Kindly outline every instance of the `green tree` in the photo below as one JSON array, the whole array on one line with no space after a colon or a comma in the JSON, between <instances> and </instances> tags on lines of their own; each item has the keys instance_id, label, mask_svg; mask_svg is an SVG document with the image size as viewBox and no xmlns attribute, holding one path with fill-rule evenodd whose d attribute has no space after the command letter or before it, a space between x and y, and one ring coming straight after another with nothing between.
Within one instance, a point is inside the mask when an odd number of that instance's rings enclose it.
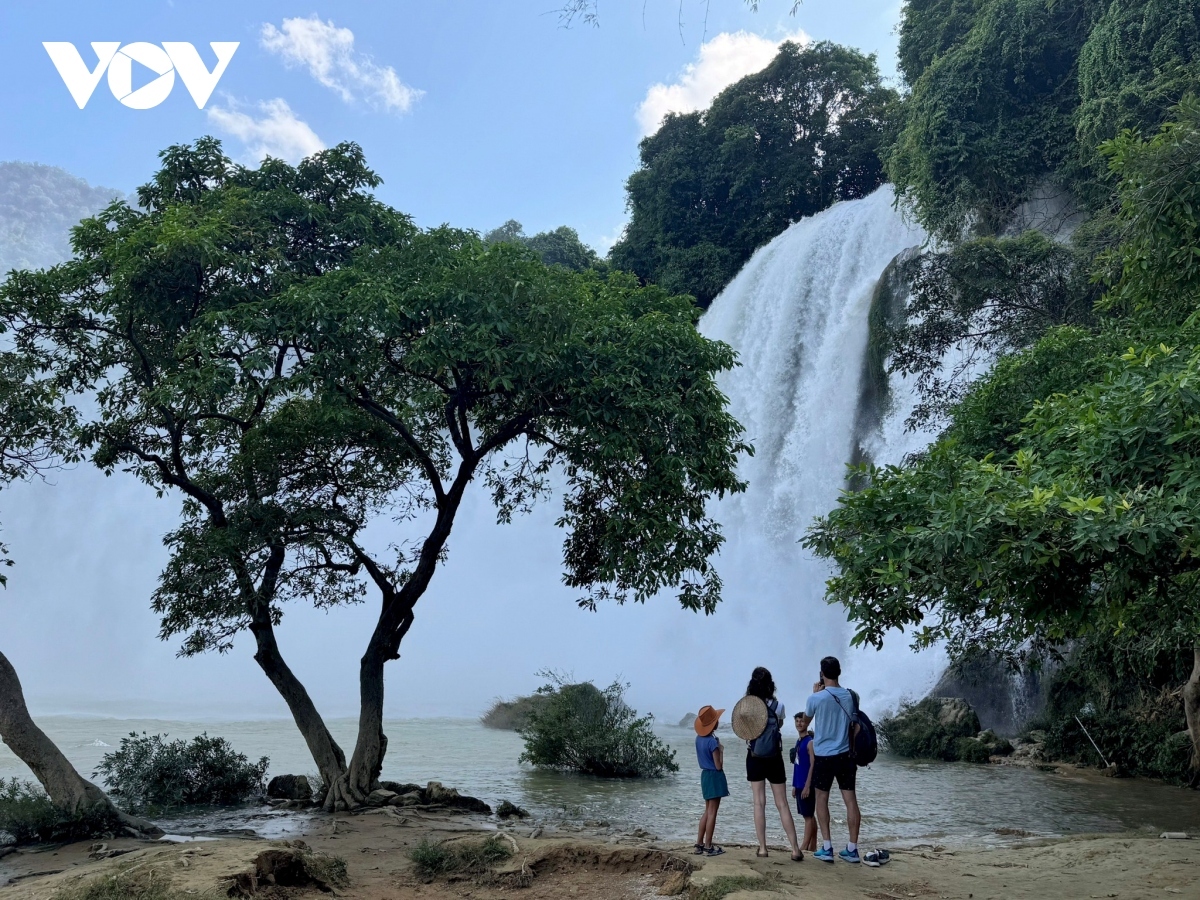
<instances>
[{"instance_id":1,"label":"green tree","mask_svg":"<svg viewBox=\"0 0 1200 900\"><path fill-rule=\"evenodd\" d=\"M690 293L706 307L756 249L781 232L792 222L825 208L837 200L866 196L884 179L879 153L885 142L898 95L882 85L874 58L825 41L804 47L787 41L768 67L727 87L704 112L668 115L659 130L641 141L640 168L627 180L630 225L609 256L612 264L673 291Z\"/></svg>"},{"instance_id":2,"label":"green tree","mask_svg":"<svg viewBox=\"0 0 1200 900\"><path fill-rule=\"evenodd\" d=\"M527 237L521 223L510 219L500 226L486 233L483 238L485 244L508 243L528 247L545 265L557 265L575 271L582 271L593 268L602 269L603 265L595 251L581 240L576 230L566 226Z\"/></svg>"},{"instance_id":3,"label":"green tree","mask_svg":"<svg viewBox=\"0 0 1200 900\"><path fill-rule=\"evenodd\" d=\"M474 233L440 229L425 233L369 195L377 181L353 144L320 153L294 168L273 159L254 170L232 164L212 139L166 150L161 171L139 193L140 209L119 203L75 230L75 258L48 271L15 273L0 296L23 311L25 325L15 332L21 352L80 398L77 440L100 468L130 470L159 493L178 492L184 499L181 525L166 538L171 555L154 597L164 637L182 636L185 654L225 648L245 629L256 639L256 660L286 701L327 785L327 808L358 804L377 783L387 743L382 729L383 673L414 621L414 609L442 560L458 509L471 482L483 482L504 522L546 495L552 471L562 471L565 578L589 608L602 599L642 601L671 589L686 608L712 612L720 598L720 581L708 562L723 538L705 510L709 498L743 488L735 473L740 431L714 381L733 362L733 351L698 334L691 302L631 280L547 266L506 242L487 248ZM291 599L328 607L360 601L368 583L379 593L378 618L360 663L361 722L349 762L276 642L274 629ZM422 534L396 556L379 556L361 545L360 530L384 510Z\"/></svg>"}]
</instances>

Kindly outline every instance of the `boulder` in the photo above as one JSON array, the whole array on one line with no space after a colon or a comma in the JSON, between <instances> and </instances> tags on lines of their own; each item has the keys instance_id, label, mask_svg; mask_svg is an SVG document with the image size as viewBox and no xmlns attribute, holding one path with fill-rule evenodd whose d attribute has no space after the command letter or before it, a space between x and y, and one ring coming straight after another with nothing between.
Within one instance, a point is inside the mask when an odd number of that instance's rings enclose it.
<instances>
[{"instance_id":1,"label":"boulder","mask_svg":"<svg viewBox=\"0 0 1200 900\"><path fill-rule=\"evenodd\" d=\"M396 799L398 795L391 791L381 788L371 792L368 796L366 802L368 806L379 807L389 805L392 800Z\"/></svg>"},{"instance_id":2,"label":"boulder","mask_svg":"<svg viewBox=\"0 0 1200 900\"><path fill-rule=\"evenodd\" d=\"M686 728L691 728L696 718L695 713L688 713L678 723L679 727Z\"/></svg>"},{"instance_id":3,"label":"boulder","mask_svg":"<svg viewBox=\"0 0 1200 900\"><path fill-rule=\"evenodd\" d=\"M940 704L937 714L937 723L950 734L958 736L972 736L980 732L980 723L978 717L969 703L961 698L929 698L929 700Z\"/></svg>"},{"instance_id":4,"label":"boulder","mask_svg":"<svg viewBox=\"0 0 1200 900\"><path fill-rule=\"evenodd\" d=\"M963 752L973 759L983 751L960 743L960 739L972 739L981 731L978 718L969 704L960 698L942 698L928 697L918 702L906 704L893 716L883 718L877 725L878 733L890 751L898 755L916 758L930 758L951 761L959 759Z\"/></svg>"},{"instance_id":5,"label":"boulder","mask_svg":"<svg viewBox=\"0 0 1200 900\"><path fill-rule=\"evenodd\" d=\"M429 805L489 815L492 811L490 806L477 798L460 794L455 788L446 788L439 782L430 782L423 794L425 801Z\"/></svg>"},{"instance_id":6,"label":"boulder","mask_svg":"<svg viewBox=\"0 0 1200 900\"><path fill-rule=\"evenodd\" d=\"M311 802L313 794L312 787L307 777L303 775L288 775L277 776L271 779L267 788L267 797L270 799Z\"/></svg>"}]
</instances>

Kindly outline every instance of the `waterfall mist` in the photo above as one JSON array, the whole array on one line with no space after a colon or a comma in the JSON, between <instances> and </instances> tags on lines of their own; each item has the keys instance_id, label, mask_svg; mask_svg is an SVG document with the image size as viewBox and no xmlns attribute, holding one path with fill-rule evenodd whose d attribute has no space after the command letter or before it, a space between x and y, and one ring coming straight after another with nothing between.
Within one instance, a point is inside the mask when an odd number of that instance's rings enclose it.
<instances>
[{"instance_id":1,"label":"waterfall mist","mask_svg":"<svg viewBox=\"0 0 1200 900\"><path fill-rule=\"evenodd\" d=\"M899 253L925 237L893 209L891 189L884 187L867 199L844 202L789 229L757 253L702 318L701 330L734 346L743 364L721 382L758 453L743 463L749 490L714 507L729 539L716 563L725 581L724 601L714 617L685 612L667 595L640 607L603 607L596 613L581 612L561 580L561 544L554 501L507 526L499 526L480 484L464 504L451 539L448 559L417 608L415 624L388 676L388 715L474 716L495 697L529 692L541 683L536 673L548 667L603 683L617 677L631 683L630 702L669 721L706 703L730 708L741 695L753 666L769 666L790 709L804 703L823 655L843 656L846 683L859 689L871 712L930 686L943 661L937 654L913 655L900 635L882 653L847 650L852 630L841 611L822 600L828 566L812 559L797 543L813 518L834 506L857 441L878 462L895 462L929 438L904 432L905 387L895 384L893 408L869 435L856 434L871 295L883 269ZM255 717L288 713L252 659L253 641L243 637L229 655L177 660L174 645L159 642L148 599L166 556L158 540L174 522L178 499L155 500L152 492L122 474L108 479L85 465L55 476L53 484L18 485L0 495L0 522L16 565L0 601L0 641L20 673L35 713L67 712L123 715ZM328 717L355 713L357 663L373 625L374 597L362 606L325 612L290 605L278 631L282 650ZM371 526L375 541L393 542L408 536L388 521Z\"/></svg>"}]
</instances>

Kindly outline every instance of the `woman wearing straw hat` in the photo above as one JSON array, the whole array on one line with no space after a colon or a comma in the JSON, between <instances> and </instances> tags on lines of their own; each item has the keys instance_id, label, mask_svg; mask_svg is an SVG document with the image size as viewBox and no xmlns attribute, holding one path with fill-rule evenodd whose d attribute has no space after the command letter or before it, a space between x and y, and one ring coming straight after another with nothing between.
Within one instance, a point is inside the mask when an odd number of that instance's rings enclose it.
<instances>
[{"instance_id":1,"label":"woman wearing straw hat","mask_svg":"<svg viewBox=\"0 0 1200 900\"><path fill-rule=\"evenodd\" d=\"M726 776L723 770L723 747L714 733L724 710L705 705L699 711L693 723L697 734L696 747L698 762L701 769L701 780L702 794L705 801L705 810L700 821L695 853L710 856L716 856L724 853L724 849L713 844L715 825L721 799L729 794Z\"/></svg>"},{"instance_id":2,"label":"woman wearing straw hat","mask_svg":"<svg viewBox=\"0 0 1200 900\"><path fill-rule=\"evenodd\" d=\"M747 741L747 777L752 789L754 822L758 845L757 856L767 857L765 810L766 798L766 784L770 783L775 804L791 847L791 859L798 862L803 859L785 787L786 777L782 754L781 726L785 715L784 705L775 698L775 686L770 671L758 666L753 672L744 698L735 705L732 716L733 731Z\"/></svg>"}]
</instances>

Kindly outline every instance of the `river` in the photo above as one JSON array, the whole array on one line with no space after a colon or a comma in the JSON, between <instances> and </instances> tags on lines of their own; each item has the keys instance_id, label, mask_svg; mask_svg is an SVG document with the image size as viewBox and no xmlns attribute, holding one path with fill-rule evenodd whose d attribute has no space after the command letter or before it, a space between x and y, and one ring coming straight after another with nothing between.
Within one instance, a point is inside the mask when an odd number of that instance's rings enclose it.
<instances>
[{"instance_id":1,"label":"river","mask_svg":"<svg viewBox=\"0 0 1200 900\"><path fill-rule=\"evenodd\" d=\"M884 755L859 774L859 794L864 813L863 844L908 845L925 842L954 846L993 846L1020 838L997 829L1043 836L1122 831L1200 831L1200 793L1149 781L1099 778L1091 771L1068 775L1013 767L914 761ZM383 774L384 779L420 783L437 780L495 804L506 798L531 811L541 823L571 825L604 822L620 832L640 827L665 840L692 840L701 805L691 729L659 725L657 731L676 750L681 772L661 779L611 780L539 771L518 762L523 743L516 733L488 729L470 719L409 719L388 721L389 751ZM252 758L271 757L271 774L313 772L315 768L295 727L287 720L187 721L46 716L38 721L80 771L86 774L129 732L163 733L186 739L203 732L228 738L236 749ZM743 777L740 743L723 727L731 794L722 804L717 840L753 842L749 788ZM252 827L270 837L303 828L303 820L285 816L253 817L262 811L257 807L217 815L211 812L170 817L170 831L214 827ZM32 777L6 747L0 744L0 777ZM349 749L356 724L349 718L329 722L333 735ZM768 818L772 843L784 840L777 818ZM831 804L835 822L845 820L836 796Z\"/></svg>"}]
</instances>

